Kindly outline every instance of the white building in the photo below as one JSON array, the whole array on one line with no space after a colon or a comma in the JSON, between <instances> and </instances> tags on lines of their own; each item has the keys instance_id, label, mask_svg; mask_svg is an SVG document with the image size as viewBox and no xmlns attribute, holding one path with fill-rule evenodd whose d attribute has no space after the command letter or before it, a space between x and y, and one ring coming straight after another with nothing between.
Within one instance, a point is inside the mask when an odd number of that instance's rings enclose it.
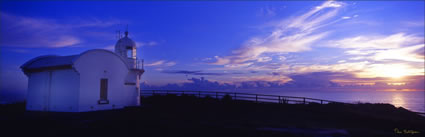
<instances>
[{"instance_id":1,"label":"white building","mask_svg":"<svg viewBox=\"0 0 425 137\"><path fill-rule=\"evenodd\" d=\"M142 66L140 69L136 54L136 46L135 42L128 38L128 32L126 32L124 37L117 41L115 48L115 53L107 50L99 49L89 50L78 55L66 56L58 56L50 55L37 57L23 64L21 68L28 78L28 89L26 110L44 111L73 112L79 112L122 108L128 106L136 106L140 105L140 86L139 82L144 70Z\"/></svg>"}]
</instances>

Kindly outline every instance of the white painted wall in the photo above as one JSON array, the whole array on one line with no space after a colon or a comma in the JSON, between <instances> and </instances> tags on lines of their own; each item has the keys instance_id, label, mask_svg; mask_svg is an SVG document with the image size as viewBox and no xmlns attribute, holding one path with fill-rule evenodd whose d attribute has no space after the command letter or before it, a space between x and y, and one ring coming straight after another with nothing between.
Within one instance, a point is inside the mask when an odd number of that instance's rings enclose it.
<instances>
[{"instance_id":1,"label":"white painted wall","mask_svg":"<svg viewBox=\"0 0 425 137\"><path fill-rule=\"evenodd\" d=\"M79 80L80 78L78 74L75 70L71 69L67 69L65 70L57 70L52 72L52 76L51 87L49 105L49 111L68 112L78 112L79 86Z\"/></svg>"},{"instance_id":2,"label":"white painted wall","mask_svg":"<svg viewBox=\"0 0 425 137\"><path fill-rule=\"evenodd\" d=\"M135 95L137 92L135 85L123 85L126 81L127 75L129 74L129 70L123 60L117 55L109 51L105 50L91 50L84 53L75 61L74 65L75 69L79 72L80 76L79 112L86 111L102 110L109 109L122 108L125 106L132 106L137 105L137 100ZM108 80L108 96L109 104L98 104L100 97L100 79L107 78Z\"/></svg>"},{"instance_id":3,"label":"white painted wall","mask_svg":"<svg viewBox=\"0 0 425 137\"><path fill-rule=\"evenodd\" d=\"M27 98L26 103L27 101L26 108L28 110L34 110L41 111L49 109L46 107L47 103L48 83L48 76L49 78L48 72L38 72L36 73L32 73L29 75L28 76L28 89Z\"/></svg>"},{"instance_id":4,"label":"white painted wall","mask_svg":"<svg viewBox=\"0 0 425 137\"><path fill-rule=\"evenodd\" d=\"M67 69L65 70L59 70L30 73L29 78L27 100L27 110L46 111L69 112L77 112L78 102L79 78L78 73L71 69Z\"/></svg>"}]
</instances>

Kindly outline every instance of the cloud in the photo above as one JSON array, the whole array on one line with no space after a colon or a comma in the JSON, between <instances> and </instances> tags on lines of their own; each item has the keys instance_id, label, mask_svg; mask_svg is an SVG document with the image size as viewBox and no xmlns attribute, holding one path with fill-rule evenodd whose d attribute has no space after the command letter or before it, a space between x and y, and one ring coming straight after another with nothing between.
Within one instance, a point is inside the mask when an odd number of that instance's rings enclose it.
<instances>
[{"instance_id":1,"label":"cloud","mask_svg":"<svg viewBox=\"0 0 425 137\"><path fill-rule=\"evenodd\" d=\"M396 78L414 75L425 75L423 66L418 68L419 67L412 66L404 63L400 63L384 64L374 63L376 64L371 64L364 67L366 68L362 71L358 72L358 75L361 77L379 77Z\"/></svg>"},{"instance_id":2,"label":"cloud","mask_svg":"<svg viewBox=\"0 0 425 137\"><path fill-rule=\"evenodd\" d=\"M154 41L150 41L152 42L135 42L137 47L140 48L138 47L147 46L156 46L158 43ZM115 45L110 45L103 48L104 49L113 51L115 49ZM170 63L172 67L173 65L172 66L173 62L169 62L169 65Z\"/></svg>"},{"instance_id":3,"label":"cloud","mask_svg":"<svg viewBox=\"0 0 425 137\"><path fill-rule=\"evenodd\" d=\"M292 80L284 84L286 87L305 88L316 88L314 87L328 88L341 87L359 89L366 88L370 90L381 89L407 89L424 90L419 88L425 84L419 84L424 78L419 75L411 76L407 77L403 80L395 80L393 79L380 77L362 78L357 77L355 74L347 72L345 72L317 71L319 72L301 73L288 75ZM403 83L396 86L391 86L390 83ZM368 85L368 87L364 87L364 85Z\"/></svg>"},{"instance_id":4,"label":"cloud","mask_svg":"<svg viewBox=\"0 0 425 137\"><path fill-rule=\"evenodd\" d=\"M344 3L333 1L328 1L299 16L283 20L274 26L274 30L266 36L262 37L256 37L252 38L245 43L242 47L232 52L232 55L221 57L215 55L215 61L210 63L215 65L238 64L256 60L263 61L262 59L258 60L259 57L265 53L280 53L297 52L306 51L311 49L311 44L325 37L329 32L327 31L318 31L319 29L332 24L336 22L330 19L335 17L338 12L340 7L344 6Z\"/></svg>"},{"instance_id":5,"label":"cloud","mask_svg":"<svg viewBox=\"0 0 425 137\"><path fill-rule=\"evenodd\" d=\"M347 61L345 60L339 60L338 63L345 63Z\"/></svg>"},{"instance_id":6,"label":"cloud","mask_svg":"<svg viewBox=\"0 0 425 137\"><path fill-rule=\"evenodd\" d=\"M270 57L264 56L266 57L259 57L257 60L257 62L268 62L272 60L272 58Z\"/></svg>"},{"instance_id":7,"label":"cloud","mask_svg":"<svg viewBox=\"0 0 425 137\"><path fill-rule=\"evenodd\" d=\"M251 62L247 62L249 63L235 64L228 64L223 66L228 69L235 68L237 69L250 66L254 63Z\"/></svg>"},{"instance_id":8,"label":"cloud","mask_svg":"<svg viewBox=\"0 0 425 137\"><path fill-rule=\"evenodd\" d=\"M258 73L260 71L250 71L250 73Z\"/></svg>"},{"instance_id":9,"label":"cloud","mask_svg":"<svg viewBox=\"0 0 425 137\"><path fill-rule=\"evenodd\" d=\"M329 43L330 47L342 48L347 49L367 50L382 49L389 49L400 48L405 46L409 46L415 44L421 43L425 40L421 37L420 37L412 35L407 35L404 33L398 33L387 36L358 36L350 38L346 38L341 40L331 41Z\"/></svg>"},{"instance_id":10,"label":"cloud","mask_svg":"<svg viewBox=\"0 0 425 137\"><path fill-rule=\"evenodd\" d=\"M202 71L194 71L180 70L166 70L161 72L165 73L178 74L192 74L199 73Z\"/></svg>"},{"instance_id":11,"label":"cloud","mask_svg":"<svg viewBox=\"0 0 425 137\"><path fill-rule=\"evenodd\" d=\"M103 48L104 49L114 51L115 47L115 45L110 45Z\"/></svg>"},{"instance_id":12,"label":"cloud","mask_svg":"<svg viewBox=\"0 0 425 137\"><path fill-rule=\"evenodd\" d=\"M221 68L214 68L209 70L216 70L257 71L264 71L276 77L264 76L254 75L256 76L248 76L232 77L231 79L235 81L255 80L253 79L269 81L267 79L274 81L278 80L285 81L284 77L296 73L308 73L325 71L351 73L357 77L366 78L384 77L389 78L403 77L413 75L423 75L424 73L423 58L418 58L423 56L423 48L413 46L406 49L401 49L404 52L398 51L399 49L394 49L395 51L390 50L388 51L384 50L376 53L371 53L371 55L363 56L356 55L355 57L347 57L348 60L339 60L334 63L312 62L304 63L300 62L292 63L288 63L288 61L282 62L249 62L241 64L228 64ZM392 60L404 60L396 62ZM410 62L403 61L405 60L410 60ZM372 58L376 56L380 58Z\"/></svg>"},{"instance_id":13,"label":"cloud","mask_svg":"<svg viewBox=\"0 0 425 137\"><path fill-rule=\"evenodd\" d=\"M315 91L338 89L339 90L374 90L402 89L423 90L424 88L424 76L410 76L409 81L401 82L405 84L395 85L389 85L395 82L384 78L358 78L353 75L354 74L341 72L319 71L320 72L303 73L291 74L286 82L279 81L249 80L236 82L234 81L230 83L206 80L204 77L198 78L193 78L187 79L188 81L181 83L170 83L165 85L159 86L150 85L144 82L140 86L144 89L167 90L218 90L222 91L229 90L244 90L244 91L252 89L261 89L261 92L291 89L291 90L298 89L314 88ZM201 71L180 71L183 73L197 73Z\"/></svg>"},{"instance_id":14,"label":"cloud","mask_svg":"<svg viewBox=\"0 0 425 137\"><path fill-rule=\"evenodd\" d=\"M352 75L348 73L336 72L329 72L326 71L322 72L316 72L300 74L293 74L288 76L292 79L292 80L285 84L290 87L300 87L304 88L315 87L337 87L341 86L337 83L331 81L334 79L341 78L353 78L353 76Z\"/></svg>"},{"instance_id":15,"label":"cloud","mask_svg":"<svg viewBox=\"0 0 425 137\"><path fill-rule=\"evenodd\" d=\"M367 66L371 64L371 63L367 61L363 61L361 62L350 62L334 64L326 65L315 64L309 65L293 65L289 68L292 72L301 73L308 73L322 71L341 72L358 72L364 70Z\"/></svg>"},{"instance_id":16,"label":"cloud","mask_svg":"<svg viewBox=\"0 0 425 137\"><path fill-rule=\"evenodd\" d=\"M423 75L420 75L416 76L410 76L408 79L410 80L406 83L405 88L412 89L418 89L423 91L425 88L425 77Z\"/></svg>"},{"instance_id":17,"label":"cloud","mask_svg":"<svg viewBox=\"0 0 425 137\"><path fill-rule=\"evenodd\" d=\"M409 27L424 27L424 23L425 23L422 19L422 21L405 21L401 22L404 26Z\"/></svg>"},{"instance_id":18,"label":"cloud","mask_svg":"<svg viewBox=\"0 0 425 137\"><path fill-rule=\"evenodd\" d=\"M72 25L70 24L65 24L69 26L67 27L74 28L92 27L99 27L101 28L113 26L121 23L120 22L119 20L101 20L97 18L92 18L86 19L88 18L83 19L79 18L74 20Z\"/></svg>"},{"instance_id":19,"label":"cloud","mask_svg":"<svg viewBox=\"0 0 425 137\"><path fill-rule=\"evenodd\" d=\"M357 15L349 16L345 16L341 17L341 19L346 20L346 19L350 19L358 17L360 15L355 14Z\"/></svg>"},{"instance_id":20,"label":"cloud","mask_svg":"<svg viewBox=\"0 0 425 137\"><path fill-rule=\"evenodd\" d=\"M119 23L116 21L104 21L96 19L77 19L71 23L60 23L58 20L41 18L19 16L13 15L8 13L0 12L1 25L0 26L0 32L2 37L0 40L1 46L10 47L38 48L40 47L49 48L57 48L73 46L84 42L77 31L77 29L83 28L94 27L108 27Z\"/></svg>"},{"instance_id":21,"label":"cloud","mask_svg":"<svg viewBox=\"0 0 425 137\"><path fill-rule=\"evenodd\" d=\"M170 62L165 63L165 66L169 67L172 66L176 65L176 62L174 62L170 61Z\"/></svg>"},{"instance_id":22,"label":"cloud","mask_svg":"<svg viewBox=\"0 0 425 137\"><path fill-rule=\"evenodd\" d=\"M237 74L244 74L242 73L220 73L208 72L204 72L199 70L195 71L181 70L165 70L161 72L163 73L174 74L178 74L195 75L199 75L208 76L206 75L215 76L223 76Z\"/></svg>"},{"instance_id":23,"label":"cloud","mask_svg":"<svg viewBox=\"0 0 425 137\"><path fill-rule=\"evenodd\" d=\"M271 17L276 15L276 9L272 7L268 6L266 7L260 8L260 10L257 14L257 16L262 17Z\"/></svg>"},{"instance_id":24,"label":"cloud","mask_svg":"<svg viewBox=\"0 0 425 137\"><path fill-rule=\"evenodd\" d=\"M168 67L176 65L176 62L163 60L158 60L160 61L157 61L143 65L146 66L163 66Z\"/></svg>"},{"instance_id":25,"label":"cloud","mask_svg":"<svg viewBox=\"0 0 425 137\"><path fill-rule=\"evenodd\" d=\"M261 81L272 82L276 82L282 84L286 82L290 81L290 78L284 75L244 75L242 76L235 76L231 77L232 81L232 82L237 83L249 81Z\"/></svg>"},{"instance_id":26,"label":"cloud","mask_svg":"<svg viewBox=\"0 0 425 137\"><path fill-rule=\"evenodd\" d=\"M160 60L152 63L146 64L144 65L146 66L158 66L164 64L165 61L164 60Z\"/></svg>"},{"instance_id":27,"label":"cloud","mask_svg":"<svg viewBox=\"0 0 425 137\"><path fill-rule=\"evenodd\" d=\"M145 83L142 83L141 86L144 89L154 89L159 90L157 89L168 90L198 90L196 91L203 90L219 90L234 89L236 88L235 85L230 84L226 83L220 83L216 81L211 81L207 80L202 77L200 78L196 78L186 79L189 81L180 84L174 83L170 83L166 85L161 86L157 86L149 85Z\"/></svg>"},{"instance_id":28,"label":"cloud","mask_svg":"<svg viewBox=\"0 0 425 137\"><path fill-rule=\"evenodd\" d=\"M154 46L158 45L158 42L152 41L148 42L136 42L137 47L148 46Z\"/></svg>"},{"instance_id":29,"label":"cloud","mask_svg":"<svg viewBox=\"0 0 425 137\"><path fill-rule=\"evenodd\" d=\"M348 55L353 55L358 57L352 57L353 60L359 59L377 61L388 61L395 60L411 62L424 62L423 54L420 54L423 50L425 46L423 43L425 38L419 36L411 35L407 35L404 33L397 33L392 35L384 36L358 36L329 42L329 46L332 47L346 49L348 49L344 52Z\"/></svg>"},{"instance_id":30,"label":"cloud","mask_svg":"<svg viewBox=\"0 0 425 137\"><path fill-rule=\"evenodd\" d=\"M424 75L424 71L423 64L418 67L414 65L411 65L407 63L375 63L367 61L362 61L360 62L348 62L336 64L324 65L317 64L311 65L294 65L284 71L300 73L307 73L323 71L351 73L360 78L372 78L381 77L390 78L403 77L415 75Z\"/></svg>"},{"instance_id":31,"label":"cloud","mask_svg":"<svg viewBox=\"0 0 425 137\"><path fill-rule=\"evenodd\" d=\"M277 58L281 61L284 61L288 59L284 56L280 56Z\"/></svg>"},{"instance_id":32,"label":"cloud","mask_svg":"<svg viewBox=\"0 0 425 137\"><path fill-rule=\"evenodd\" d=\"M231 83L223 83L216 81L212 81L208 80L203 77L199 78L194 78L186 79L189 81L182 83L179 84L175 83L170 83L166 85L161 86L157 86L149 85L145 83L142 83L141 86L144 89L154 89L159 90L157 89L168 90L193 90L197 91L204 90L218 90L222 91L226 90L245 89L267 88L271 88L282 87L282 86L283 85L278 82L262 81L247 81Z\"/></svg>"},{"instance_id":33,"label":"cloud","mask_svg":"<svg viewBox=\"0 0 425 137\"><path fill-rule=\"evenodd\" d=\"M205 58L201 60L204 61L206 61L204 62L210 61L213 59L211 58Z\"/></svg>"},{"instance_id":34,"label":"cloud","mask_svg":"<svg viewBox=\"0 0 425 137\"><path fill-rule=\"evenodd\" d=\"M346 16L345 16L340 19L350 19L352 17Z\"/></svg>"},{"instance_id":35,"label":"cloud","mask_svg":"<svg viewBox=\"0 0 425 137\"><path fill-rule=\"evenodd\" d=\"M423 54L419 54L422 52L423 53L425 45L423 44L418 44L420 45L416 45L402 48L385 50L377 51L376 52L373 56L370 57L371 59L379 61L386 60L397 60L415 62L424 62L425 60Z\"/></svg>"},{"instance_id":36,"label":"cloud","mask_svg":"<svg viewBox=\"0 0 425 137\"><path fill-rule=\"evenodd\" d=\"M340 3L329 1L330 2L326 2L321 5L322 6L317 6L316 9L320 10L320 9L332 7L337 8L342 6L342 3Z\"/></svg>"}]
</instances>

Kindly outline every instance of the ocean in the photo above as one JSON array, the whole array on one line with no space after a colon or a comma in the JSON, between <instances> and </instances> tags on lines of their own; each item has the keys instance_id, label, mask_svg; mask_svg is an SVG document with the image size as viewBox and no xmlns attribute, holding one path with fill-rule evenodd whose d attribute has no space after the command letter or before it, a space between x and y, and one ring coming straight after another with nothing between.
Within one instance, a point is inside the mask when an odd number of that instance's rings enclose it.
<instances>
[{"instance_id":1,"label":"ocean","mask_svg":"<svg viewBox=\"0 0 425 137\"><path fill-rule=\"evenodd\" d=\"M289 96L306 97L320 99L335 101L349 103L388 103L393 105L396 107L401 107L417 112L425 112L425 91L272 91L250 90L238 90L237 92L249 93L274 95Z\"/></svg>"}]
</instances>

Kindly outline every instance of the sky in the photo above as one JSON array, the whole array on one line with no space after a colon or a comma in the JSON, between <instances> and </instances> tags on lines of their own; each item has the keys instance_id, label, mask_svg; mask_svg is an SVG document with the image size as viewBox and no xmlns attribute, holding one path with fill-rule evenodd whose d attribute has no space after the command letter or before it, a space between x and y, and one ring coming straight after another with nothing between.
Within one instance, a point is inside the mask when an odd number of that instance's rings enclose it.
<instances>
[{"instance_id":1,"label":"sky","mask_svg":"<svg viewBox=\"0 0 425 137\"><path fill-rule=\"evenodd\" d=\"M0 1L0 86L1 96L18 96L24 94L27 86L27 78L19 67L27 61L38 56L51 54L64 56L78 54L90 49L103 49L112 50L117 40L117 30L123 32L128 24L129 37L135 41L138 47L137 54L139 59L144 59L146 72L142 77L143 87L148 88L182 89L275 88L304 88L360 90L383 90L424 91L424 1L251 1L204 1L200 2L190 1L10 1Z\"/></svg>"}]
</instances>

